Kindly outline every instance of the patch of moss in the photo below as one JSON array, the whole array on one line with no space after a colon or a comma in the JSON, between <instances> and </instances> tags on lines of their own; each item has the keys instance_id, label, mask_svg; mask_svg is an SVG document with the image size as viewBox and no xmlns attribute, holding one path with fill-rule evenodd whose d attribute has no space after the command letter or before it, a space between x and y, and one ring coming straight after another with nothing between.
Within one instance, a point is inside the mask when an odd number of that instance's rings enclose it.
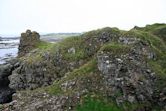
<instances>
[{"instance_id":1,"label":"patch of moss","mask_svg":"<svg viewBox=\"0 0 166 111\"><path fill-rule=\"evenodd\" d=\"M64 94L64 93L60 87L60 85L59 84L54 82L54 84L46 88L49 90L47 91L49 94L58 95Z\"/></svg>"},{"instance_id":2,"label":"patch of moss","mask_svg":"<svg viewBox=\"0 0 166 111\"><path fill-rule=\"evenodd\" d=\"M88 56L87 55L85 52L85 46L86 48L84 41L82 40L84 39L79 36L73 36L75 37L70 37L65 39L61 42L58 44L58 45L61 50L62 56L63 56L65 60L70 61L75 61L79 60L84 59ZM74 51L72 52L68 51L72 48Z\"/></svg>"},{"instance_id":3,"label":"patch of moss","mask_svg":"<svg viewBox=\"0 0 166 111\"><path fill-rule=\"evenodd\" d=\"M29 64L32 64L43 60L41 55L39 54L34 55L36 56L31 56L26 58L26 62Z\"/></svg>"},{"instance_id":4,"label":"patch of moss","mask_svg":"<svg viewBox=\"0 0 166 111\"><path fill-rule=\"evenodd\" d=\"M140 31L134 31L134 32L136 35L136 37L141 38L141 39L150 43L151 47L159 52L161 51L162 52L166 50L166 46L162 40L158 37L152 34L146 32Z\"/></svg>"},{"instance_id":5,"label":"patch of moss","mask_svg":"<svg viewBox=\"0 0 166 111\"><path fill-rule=\"evenodd\" d=\"M100 95L93 93L94 94L89 94L84 96L83 98L82 96L80 103L77 105L76 110L77 111L132 111L141 110L145 110L145 108L152 108L152 111L160 111L161 109L161 108L154 106L156 105L152 106L149 106L147 102L147 104L133 103L127 102L127 101L122 104L117 105L115 100L111 98L106 98Z\"/></svg>"},{"instance_id":6,"label":"patch of moss","mask_svg":"<svg viewBox=\"0 0 166 111\"><path fill-rule=\"evenodd\" d=\"M105 98L105 100L102 98L103 99L94 97L88 96L86 97L84 97L82 101L82 103L81 103L76 107L76 111L123 111L122 108L118 107L115 103L111 102L108 102Z\"/></svg>"},{"instance_id":7,"label":"patch of moss","mask_svg":"<svg viewBox=\"0 0 166 111\"><path fill-rule=\"evenodd\" d=\"M156 84L159 89L161 89L165 87L166 87L166 82L165 84L166 78L166 58L162 60L149 60L148 63L150 67L155 73L158 78L158 81L156 81Z\"/></svg>"},{"instance_id":8,"label":"patch of moss","mask_svg":"<svg viewBox=\"0 0 166 111\"><path fill-rule=\"evenodd\" d=\"M108 43L110 44L106 44L102 47L101 47L100 51L108 52L112 52L110 53L117 55L125 53L128 53L130 49L130 47L129 46L116 43Z\"/></svg>"}]
</instances>

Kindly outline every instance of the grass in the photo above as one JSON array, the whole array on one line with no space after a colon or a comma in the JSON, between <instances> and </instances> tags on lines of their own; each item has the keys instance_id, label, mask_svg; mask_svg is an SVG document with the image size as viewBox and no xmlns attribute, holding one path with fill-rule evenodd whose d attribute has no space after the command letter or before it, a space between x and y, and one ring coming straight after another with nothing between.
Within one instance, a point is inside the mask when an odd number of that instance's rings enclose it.
<instances>
[{"instance_id":1,"label":"grass","mask_svg":"<svg viewBox=\"0 0 166 111\"><path fill-rule=\"evenodd\" d=\"M80 78L85 78L92 73L95 73L97 70L97 61L94 56L89 56L86 49L90 47L86 43L90 41L85 41L85 37L90 37L95 41L96 37L100 36L103 32L108 32L108 34L115 34L119 36L120 33L125 37L133 37L140 38L141 41L145 43L149 44L152 52L154 51L156 55L156 58L154 59L147 60L149 67L161 78L158 82L159 88L165 87L166 85L165 83L166 79L166 46L164 42L156 35L153 34L153 31L158 30L157 26L162 27L161 24L157 24L153 26L152 27L148 26L144 29L138 30L133 30L126 32L121 33L122 32L115 28L108 28L100 29L86 33L81 36L76 36L68 38L56 44L49 43L41 41L41 42L37 44L38 52L34 54L33 54L27 59L31 64L38 61L43 61L42 54L46 51L53 52L57 50L54 50L59 48L59 49L64 61L70 62L82 60L86 61L86 59L88 59L92 58L92 60L91 60L82 66L81 66L77 69L75 69L71 72L68 73L63 77L59 80L56 80L53 85L49 86L47 90L50 94L57 95L63 95L66 93L70 93L75 91L75 89L67 89L67 91L63 91L62 87L61 89L61 84L62 84L69 81L76 80L80 80ZM89 98L84 98L82 102L76 107L77 111L122 111L122 109L112 102L109 102L103 99L93 98L87 97ZM94 49L93 55L96 55L97 51L98 51L109 52L115 55L125 54L129 52L132 47L132 45L124 45L117 42L107 43L100 47L101 44L99 45L95 42L91 45L95 45L97 44L99 48ZM126 110L134 110L141 107L143 106L140 104L131 104L126 102L122 107ZM120 91L114 96L121 96L123 95ZM72 48L74 51L72 52L68 51ZM90 43L92 43L91 40Z\"/></svg>"},{"instance_id":2,"label":"grass","mask_svg":"<svg viewBox=\"0 0 166 111\"><path fill-rule=\"evenodd\" d=\"M95 72L97 64L96 60L94 59L90 61L79 68L74 70L74 71L71 72L66 75L68 76L66 76L60 80L59 81L55 81L54 84L49 87L49 93L54 94L56 95L61 93L61 94L65 93L61 90L60 86L61 84L66 82L70 80L72 80L76 78L87 77L85 76L91 73L91 72Z\"/></svg>"},{"instance_id":3,"label":"grass","mask_svg":"<svg viewBox=\"0 0 166 111\"><path fill-rule=\"evenodd\" d=\"M54 45L55 47L55 43L50 43L43 41L39 41L41 42L37 43L36 47L41 50L46 50L51 49Z\"/></svg>"},{"instance_id":4,"label":"grass","mask_svg":"<svg viewBox=\"0 0 166 111\"><path fill-rule=\"evenodd\" d=\"M152 33L157 30L160 29L165 28L166 26L166 24L162 23L156 23L151 25L147 25L144 27L140 27L135 30L139 30ZM133 30L133 29L132 28L132 30Z\"/></svg>"},{"instance_id":5,"label":"grass","mask_svg":"<svg viewBox=\"0 0 166 111\"><path fill-rule=\"evenodd\" d=\"M156 84L159 89L161 89L165 87L166 87L166 82L165 84L166 78L166 58L162 60L149 60L148 62L150 67L155 73L158 78L158 80Z\"/></svg>"},{"instance_id":6,"label":"grass","mask_svg":"<svg viewBox=\"0 0 166 111\"><path fill-rule=\"evenodd\" d=\"M87 54L85 52L85 46L86 48L84 41L82 40L84 39L79 36L73 36L75 37L71 37L67 38L58 44L64 59L68 61L76 61L87 58ZM70 52L68 51L72 48L74 51L75 52Z\"/></svg>"},{"instance_id":7,"label":"grass","mask_svg":"<svg viewBox=\"0 0 166 111\"><path fill-rule=\"evenodd\" d=\"M164 26L161 24L156 24L154 25L145 27L145 29L142 28L141 30L132 30L125 33L124 35L129 35L133 37L136 37L141 39L141 41L148 43L150 45L151 51L155 53L155 59L153 59L147 60L149 66L156 74L159 78L161 78L160 82L161 81L165 81L166 79L166 68L165 70L166 64L166 45L163 41L162 39L161 39L157 36L153 34L154 30L159 29L163 27L165 27L165 24Z\"/></svg>"},{"instance_id":8,"label":"grass","mask_svg":"<svg viewBox=\"0 0 166 111\"><path fill-rule=\"evenodd\" d=\"M40 41L40 42L36 44L36 49L35 49L31 51L33 53L29 53L27 57L27 55L20 58L20 60L25 60L28 64L32 64L36 62L39 62L44 61L43 55L46 53L51 53L52 49L55 49L57 46L57 44L53 43L46 42L44 41Z\"/></svg>"},{"instance_id":9,"label":"grass","mask_svg":"<svg viewBox=\"0 0 166 111\"><path fill-rule=\"evenodd\" d=\"M80 104L76 107L76 111L123 111L121 107L120 109L115 103L111 103L107 101L102 99L94 98L87 96L89 97L85 97L83 100L82 104Z\"/></svg>"},{"instance_id":10,"label":"grass","mask_svg":"<svg viewBox=\"0 0 166 111\"><path fill-rule=\"evenodd\" d=\"M117 55L129 52L130 48L129 46L116 43L109 43L107 44L106 44L102 47L101 47L100 51L109 52L110 52L115 55Z\"/></svg>"},{"instance_id":11,"label":"grass","mask_svg":"<svg viewBox=\"0 0 166 111\"><path fill-rule=\"evenodd\" d=\"M126 33L129 33L142 40L148 43L149 43L149 44L151 48L151 52L152 50L155 54L155 59L153 59L147 60L149 66L152 70L153 71L154 71L159 79L157 85L161 88L166 86L165 82L163 81L166 81L166 45L162 38L161 38L157 35L155 33L163 28L166 28L166 25L164 24L156 24L152 25L149 25L144 28L143 28L140 30L132 30Z\"/></svg>"},{"instance_id":12,"label":"grass","mask_svg":"<svg viewBox=\"0 0 166 111\"><path fill-rule=\"evenodd\" d=\"M155 35L162 39L165 43L166 41L166 24L162 23L164 24L158 23L150 25L146 25L146 27L137 28L136 30L137 30L150 33ZM136 29L131 29L134 30Z\"/></svg>"},{"instance_id":13,"label":"grass","mask_svg":"<svg viewBox=\"0 0 166 111\"><path fill-rule=\"evenodd\" d=\"M106 27L104 28L95 30L87 32L82 35L84 37L96 37L101 35L102 33L103 35L103 32L110 34L114 34L118 35L121 31L117 28L114 28Z\"/></svg>"},{"instance_id":14,"label":"grass","mask_svg":"<svg viewBox=\"0 0 166 111\"><path fill-rule=\"evenodd\" d=\"M151 51L154 51L156 54L156 59L154 60L149 60L147 61L152 70L158 75L161 79L158 84L162 84L163 85L159 87L164 87L165 85L164 81L166 80L166 68L165 70L166 64L166 52L165 54L166 47L164 43L160 38L155 35L151 33L140 30L132 30L128 32L123 32L123 34L124 38L127 34L129 37L133 37L140 38L141 41L146 43L150 45ZM68 38L60 43L59 46L60 46L62 50L62 54L66 60L75 61L82 59L88 58L87 54L85 51L86 46L85 45L84 39L81 37L71 37L73 38ZM58 81L55 81L53 85L49 88L49 92L53 94L63 94L66 92L63 92L60 86L63 83L70 80L74 80L75 78L79 78L84 77L95 70L96 68L96 60L92 60L86 64L77 69L76 69L68 74L67 75L67 76ZM77 107L77 110L80 111L121 111L121 109L118 109L115 105L111 106L111 105L99 100L89 99L84 102ZM125 54L129 52L132 46L126 45L121 44L113 42L111 43L107 43L102 46L99 51L110 52L113 54L117 55L121 54ZM142 104L131 104L128 103L124 104L123 108L128 108L128 110L132 109L133 110L143 106L140 105ZM97 30L97 32L93 31L84 34L83 36L86 37L90 36L93 37L98 36L96 35L101 34L102 30ZM68 49L73 47L76 49L75 53L68 53ZM121 95L121 93L118 93L117 96ZM111 29L107 28L105 29L109 30Z\"/></svg>"}]
</instances>

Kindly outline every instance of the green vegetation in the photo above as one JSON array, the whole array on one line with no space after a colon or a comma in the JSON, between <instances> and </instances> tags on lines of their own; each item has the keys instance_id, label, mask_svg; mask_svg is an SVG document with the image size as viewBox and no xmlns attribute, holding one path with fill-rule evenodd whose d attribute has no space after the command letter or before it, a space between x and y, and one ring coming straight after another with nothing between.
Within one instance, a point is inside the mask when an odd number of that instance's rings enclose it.
<instances>
[{"instance_id":1,"label":"green vegetation","mask_svg":"<svg viewBox=\"0 0 166 111\"><path fill-rule=\"evenodd\" d=\"M101 99L92 97L87 96L89 97L85 97L83 100L82 104L79 104L76 109L76 111L124 111L122 109L118 107L115 103L111 103L106 100Z\"/></svg>"},{"instance_id":2,"label":"green vegetation","mask_svg":"<svg viewBox=\"0 0 166 111\"><path fill-rule=\"evenodd\" d=\"M84 41L82 40L84 39L78 36L74 36L74 37L67 38L58 44L58 45L61 50L61 52L65 60L71 61L75 61L87 58L87 54L85 52L85 46L86 48Z\"/></svg>"},{"instance_id":3,"label":"green vegetation","mask_svg":"<svg viewBox=\"0 0 166 111\"><path fill-rule=\"evenodd\" d=\"M150 50L156 54L156 55L155 59L147 60L148 63L151 68L161 79L158 84L163 84L158 87L164 87L165 85L164 81L166 80L166 68L165 70L166 64L166 54L165 49L166 51L166 46L164 42L161 39L161 38L156 35L153 34L153 31L147 31L151 29L150 28L146 29L146 31L143 29L140 30L134 29L127 32L123 31L120 32L118 29L104 28L105 29L100 29L96 31L92 31L84 34L81 36L79 36L68 38L58 44L58 46L61 50L61 52L65 60L72 61L77 61L81 59L84 60L89 58L91 58L87 55L86 50L87 47L85 42L86 38L91 37L95 37L99 36L102 32L103 30L110 33L112 30L114 34L123 34L120 36L127 37L131 37L136 38L146 44L149 44L151 48ZM59 81L55 81L53 85L51 85L48 89L49 93L57 95L58 94L67 94L71 93L75 91L75 89L69 90L71 89L68 89L64 92L61 88L61 84L74 80L78 78L84 78L91 73L92 73L96 72L97 60L93 59L79 68L69 73ZM77 106L77 111L122 111L122 109L121 109L111 102L90 98L86 98L82 103ZM101 47L99 51L108 52L109 52L116 55L124 54L128 53L133 46L131 45L126 45L118 43L115 39L115 41L107 43L102 46ZM144 105L138 104L133 104L126 102L126 103L122 105L123 110L134 110L138 108L144 107ZM122 93L118 92L116 96L122 95ZM72 52L68 51L72 48L75 50ZM158 29L154 27L153 27L152 29Z\"/></svg>"},{"instance_id":4,"label":"green vegetation","mask_svg":"<svg viewBox=\"0 0 166 111\"><path fill-rule=\"evenodd\" d=\"M146 25L146 27L138 27L131 30L137 30L150 33L155 35L162 39L162 41L163 39L165 43L166 41L166 24L165 24L155 23L157 24L150 25Z\"/></svg>"},{"instance_id":5,"label":"green vegetation","mask_svg":"<svg viewBox=\"0 0 166 111\"><path fill-rule=\"evenodd\" d=\"M126 33L129 34L135 37L139 38L144 42L146 42L150 44L152 48L159 51L159 50L164 51L165 51L166 47L163 41L158 37L150 33L142 31L134 30L130 31Z\"/></svg>"},{"instance_id":6,"label":"green vegetation","mask_svg":"<svg viewBox=\"0 0 166 111\"><path fill-rule=\"evenodd\" d=\"M31 51L33 51L33 53L29 53L29 55L24 56L18 59L23 60L24 60L28 63L26 64L31 64L39 62L44 61L44 58L43 57L45 53L50 53L53 48L56 48L57 45L54 43L49 43L44 41L40 41L40 42L36 44L36 49Z\"/></svg>"},{"instance_id":7,"label":"green vegetation","mask_svg":"<svg viewBox=\"0 0 166 111\"><path fill-rule=\"evenodd\" d=\"M155 60L149 60L149 63L152 68L152 69L156 69L154 70L157 74L161 74L165 76L166 76L165 68L166 66L166 44L157 36L153 34L153 32L151 33L143 31L142 32L143 28L142 30L132 30L128 32L127 32L123 35L131 35L129 36L140 38L142 42L147 43L151 46L151 51L155 52L156 58L155 56ZM151 29L149 28L148 28L149 30ZM146 27L145 29L147 30Z\"/></svg>"},{"instance_id":8,"label":"green vegetation","mask_svg":"<svg viewBox=\"0 0 166 111\"><path fill-rule=\"evenodd\" d=\"M121 32L123 31L121 31L117 28L114 28L106 27L101 29L100 29L87 32L82 35L84 37L97 37L101 35L102 34L104 33L102 32L109 34L113 34L117 35Z\"/></svg>"},{"instance_id":9,"label":"green vegetation","mask_svg":"<svg viewBox=\"0 0 166 111\"><path fill-rule=\"evenodd\" d=\"M25 58L25 57L20 58L20 59L25 60L27 64L31 64L39 62L43 60L42 57L41 53L37 53L39 54L31 55L30 56Z\"/></svg>"},{"instance_id":10,"label":"green vegetation","mask_svg":"<svg viewBox=\"0 0 166 111\"><path fill-rule=\"evenodd\" d=\"M92 72L95 72L97 70L96 65L97 67L97 63L95 59L92 60L80 67L81 68L76 69L70 73L68 73L65 77L58 81L55 81L53 85L49 87L49 93L54 94L60 94L61 92L61 94L65 93L61 90L60 86L61 84L74 79L77 78L87 77L85 76L88 75Z\"/></svg>"},{"instance_id":11,"label":"green vegetation","mask_svg":"<svg viewBox=\"0 0 166 111\"><path fill-rule=\"evenodd\" d=\"M156 32L163 28L166 28L166 26L162 24L155 24L153 25L148 25L144 28L139 28L133 29L127 32L118 30L117 28L106 28L100 29L93 31L88 32L80 36L75 36L67 38L60 42L55 44L41 41L41 42L37 44L38 51L26 58L27 62L32 64L37 61L43 61L43 53L48 52L52 54L58 50L64 61L69 63L76 62L82 60L85 64L70 72L66 73L64 77L54 81L53 85L46 88L49 93L55 95L67 95L72 94L77 91L78 86L76 85L70 89L70 88L63 90L62 85L63 84L74 81L78 81L84 79L88 79L86 78L90 75L94 76L93 80L95 79L94 75L98 72L96 56L97 52L108 52L113 55L117 55L126 54L130 52L131 48L138 44L131 45L127 45L119 43L117 39L122 36L123 37L127 37L136 38L141 41L141 43L149 48L150 52L154 53L155 58L151 59L146 58L146 59L147 63L151 69L155 72L159 79L157 85L161 88L166 87L165 80L166 82L166 44L162 40L162 38L157 36ZM144 108L144 105L137 103L132 104L128 102L124 102L120 107L120 108L115 104L115 100L108 100L102 99L105 97L97 98L89 97L85 97L81 102L76 108L77 111L122 111L124 110L129 111L133 111L140 108ZM112 40L104 44L98 42L96 38L101 36L105 31L108 34L112 34L116 35ZM115 97L123 96L123 91L117 90ZM88 51L91 47L93 51L91 55L89 55L87 49ZM89 93L93 92L88 90L88 94ZM100 93L99 90L95 92ZM145 58L142 58L143 61ZM91 44L91 46L87 45ZM86 84L82 84L86 86Z\"/></svg>"},{"instance_id":12,"label":"green vegetation","mask_svg":"<svg viewBox=\"0 0 166 111\"><path fill-rule=\"evenodd\" d=\"M51 49L54 45L55 47L55 43L51 43L43 41L39 41L41 42L37 43L37 46L35 46L41 50L46 50Z\"/></svg>"},{"instance_id":13,"label":"green vegetation","mask_svg":"<svg viewBox=\"0 0 166 111\"><path fill-rule=\"evenodd\" d=\"M140 27L136 29L139 30L151 32L155 32L153 31L166 27L166 24L162 23L164 24L160 23L156 23L151 25L147 25L144 27Z\"/></svg>"},{"instance_id":14,"label":"green vegetation","mask_svg":"<svg viewBox=\"0 0 166 111\"><path fill-rule=\"evenodd\" d=\"M77 77L83 77L92 72L95 72L97 69L96 65L97 67L97 61L94 59L90 61L79 68L74 70L73 72L69 73L67 77L61 80L63 81L60 82L68 81L66 80L71 80Z\"/></svg>"},{"instance_id":15,"label":"green vegetation","mask_svg":"<svg viewBox=\"0 0 166 111\"><path fill-rule=\"evenodd\" d=\"M140 110L144 108L145 107L149 107L145 105L148 105L146 104L133 103L125 102L122 104L121 103L118 107L117 104L111 99L112 100L108 100L108 98L104 98L104 97L93 94L94 95L88 96L90 95L83 97L83 98L79 104L77 105L76 110L77 111L135 111L139 109ZM158 109L158 108L154 106L154 107L153 111L160 111L156 109Z\"/></svg>"},{"instance_id":16,"label":"green vegetation","mask_svg":"<svg viewBox=\"0 0 166 111\"><path fill-rule=\"evenodd\" d=\"M129 46L116 43L108 43L110 44L106 44L102 47L101 47L100 51L108 52L112 52L111 53L116 55L129 52L130 48Z\"/></svg>"},{"instance_id":17,"label":"green vegetation","mask_svg":"<svg viewBox=\"0 0 166 111\"><path fill-rule=\"evenodd\" d=\"M148 61L149 65L154 72L155 72L156 76L158 76L158 80L156 86L157 84L158 88L163 89L161 88L166 87L166 82L165 84L166 78L166 56L165 59L155 60L150 60Z\"/></svg>"},{"instance_id":18,"label":"green vegetation","mask_svg":"<svg viewBox=\"0 0 166 111\"><path fill-rule=\"evenodd\" d=\"M155 52L155 59L152 59L147 61L152 70L155 72L160 79L159 84L158 82L159 87L165 87L166 85L164 82L166 79L166 45L164 41L166 37L165 35L166 33L166 24L155 24L151 25L147 25L146 27L138 29L134 29L126 33L129 33L133 35L134 36L139 38L145 42L145 41L149 43L153 52Z\"/></svg>"}]
</instances>

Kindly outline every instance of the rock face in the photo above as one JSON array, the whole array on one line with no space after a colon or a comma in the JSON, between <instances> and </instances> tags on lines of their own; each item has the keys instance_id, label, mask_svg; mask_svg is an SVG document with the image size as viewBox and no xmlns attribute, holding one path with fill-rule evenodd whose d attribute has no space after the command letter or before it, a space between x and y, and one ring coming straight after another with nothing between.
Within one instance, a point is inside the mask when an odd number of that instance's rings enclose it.
<instances>
[{"instance_id":1,"label":"rock face","mask_svg":"<svg viewBox=\"0 0 166 111\"><path fill-rule=\"evenodd\" d=\"M14 70L13 71L11 76L9 76L9 80L11 81L9 85L12 88L17 90L26 89L33 89L43 86L47 86L51 84L56 77L57 79L56 72L55 74L52 72L56 71L54 70L52 64L50 63L49 65L49 61L45 61L41 62L37 62L34 64L29 64L25 62L22 62L19 67Z\"/></svg>"},{"instance_id":2,"label":"rock face","mask_svg":"<svg viewBox=\"0 0 166 111\"><path fill-rule=\"evenodd\" d=\"M115 55L111 50L109 51L100 52L97 57L98 59L98 68L101 72L103 75L105 80L105 84L107 87L107 96L110 96L116 98L116 101L118 105L122 104L123 102L127 101L131 103L151 103L155 101L159 104L160 104L160 100L158 99L153 99L158 95L154 95L156 94L156 88L154 84L155 84L156 78L155 73L149 69L146 62L147 61L142 58L146 57L150 59L154 59L154 54L150 49L149 45L141 42L142 41L135 41L135 44L133 41L134 46L127 51L126 52L122 52L128 48L124 46L120 46L120 47L124 47L124 49L119 48L116 52L118 52L118 50L122 50L122 51ZM163 106L165 105L164 103Z\"/></svg>"},{"instance_id":3,"label":"rock face","mask_svg":"<svg viewBox=\"0 0 166 111\"><path fill-rule=\"evenodd\" d=\"M77 67L83 64L83 62L77 61L70 63L69 61L69 63L63 59L59 50L53 55L46 51L47 52L38 53L41 51L37 50L35 50L30 53L30 54L26 56L26 59L21 61L20 65L16 69L12 71L12 75L9 76L10 83L9 86L14 89L18 90L29 89L35 89L43 86L47 86L52 84L54 80L59 79L67 72L72 70ZM36 53L40 56L36 58ZM38 61L34 61L37 59L38 59ZM71 53L70 51L69 53Z\"/></svg>"},{"instance_id":4,"label":"rock face","mask_svg":"<svg viewBox=\"0 0 166 111\"><path fill-rule=\"evenodd\" d=\"M36 45L40 40L40 36L37 32L33 31L35 32L31 32L31 30L27 30L26 33L22 33L21 36L20 40L19 49L18 55L19 57L23 56L28 53L33 49L34 49Z\"/></svg>"},{"instance_id":5,"label":"rock face","mask_svg":"<svg viewBox=\"0 0 166 111\"><path fill-rule=\"evenodd\" d=\"M7 111L65 111L69 111L73 108L72 107L71 101L74 105L76 103L78 98L74 98L66 96L61 95L55 96L53 96L49 94L42 91L38 91L34 94L26 92L25 93L19 92L13 95L14 101L8 104L6 104L1 108L0 106L0 110ZM30 106L28 107L27 108L27 103ZM37 98L39 99L36 99Z\"/></svg>"},{"instance_id":6,"label":"rock face","mask_svg":"<svg viewBox=\"0 0 166 111\"><path fill-rule=\"evenodd\" d=\"M5 103L12 101L12 95L14 92L14 90L10 88L8 87L10 86L8 86L10 82L8 78L9 74L10 76L12 72L11 72L13 67L9 64L5 65L1 65L0 68L0 104Z\"/></svg>"},{"instance_id":7,"label":"rock face","mask_svg":"<svg viewBox=\"0 0 166 111\"><path fill-rule=\"evenodd\" d=\"M4 108L5 109L9 107L13 110L19 110L17 111L28 110L34 111L43 110L64 110L71 111L76 110L77 103L82 103L83 98L88 96L93 97L107 101L107 105L114 103L125 111L166 111L166 79L165 72L166 58L165 54L166 47L165 43L161 40L161 36L154 35L150 31L146 32L144 28L136 28L127 32L119 30L115 28L106 28L99 30L89 32L84 34L79 37L74 37L58 44L54 47L52 47L48 50L42 51L36 49L25 55L24 58L20 59L21 62L17 68L14 68L10 77L10 87L19 90L14 96L14 100L11 104L7 104ZM51 86L44 88L42 87L49 85ZM36 89L32 91L27 89ZM92 111L96 109L88 109ZM26 92L21 90L26 89Z\"/></svg>"}]
</instances>

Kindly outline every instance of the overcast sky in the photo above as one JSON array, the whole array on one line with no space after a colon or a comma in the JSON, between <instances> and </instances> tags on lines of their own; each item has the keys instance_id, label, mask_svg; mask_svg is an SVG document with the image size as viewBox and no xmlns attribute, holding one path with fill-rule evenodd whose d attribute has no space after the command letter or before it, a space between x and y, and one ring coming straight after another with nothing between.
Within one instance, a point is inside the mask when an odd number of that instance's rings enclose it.
<instances>
[{"instance_id":1,"label":"overcast sky","mask_svg":"<svg viewBox=\"0 0 166 111\"><path fill-rule=\"evenodd\" d=\"M27 29L35 30L36 31L45 33L56 32L82 32L104 27L108 26L111 27L117 27L121 29L125 29L127 30L131 28L136 25L139 26L143 26L147 24L157 23L166 23L166 0L0 0L0 35L18 35Z\"/></svg>"}]
</instances>

